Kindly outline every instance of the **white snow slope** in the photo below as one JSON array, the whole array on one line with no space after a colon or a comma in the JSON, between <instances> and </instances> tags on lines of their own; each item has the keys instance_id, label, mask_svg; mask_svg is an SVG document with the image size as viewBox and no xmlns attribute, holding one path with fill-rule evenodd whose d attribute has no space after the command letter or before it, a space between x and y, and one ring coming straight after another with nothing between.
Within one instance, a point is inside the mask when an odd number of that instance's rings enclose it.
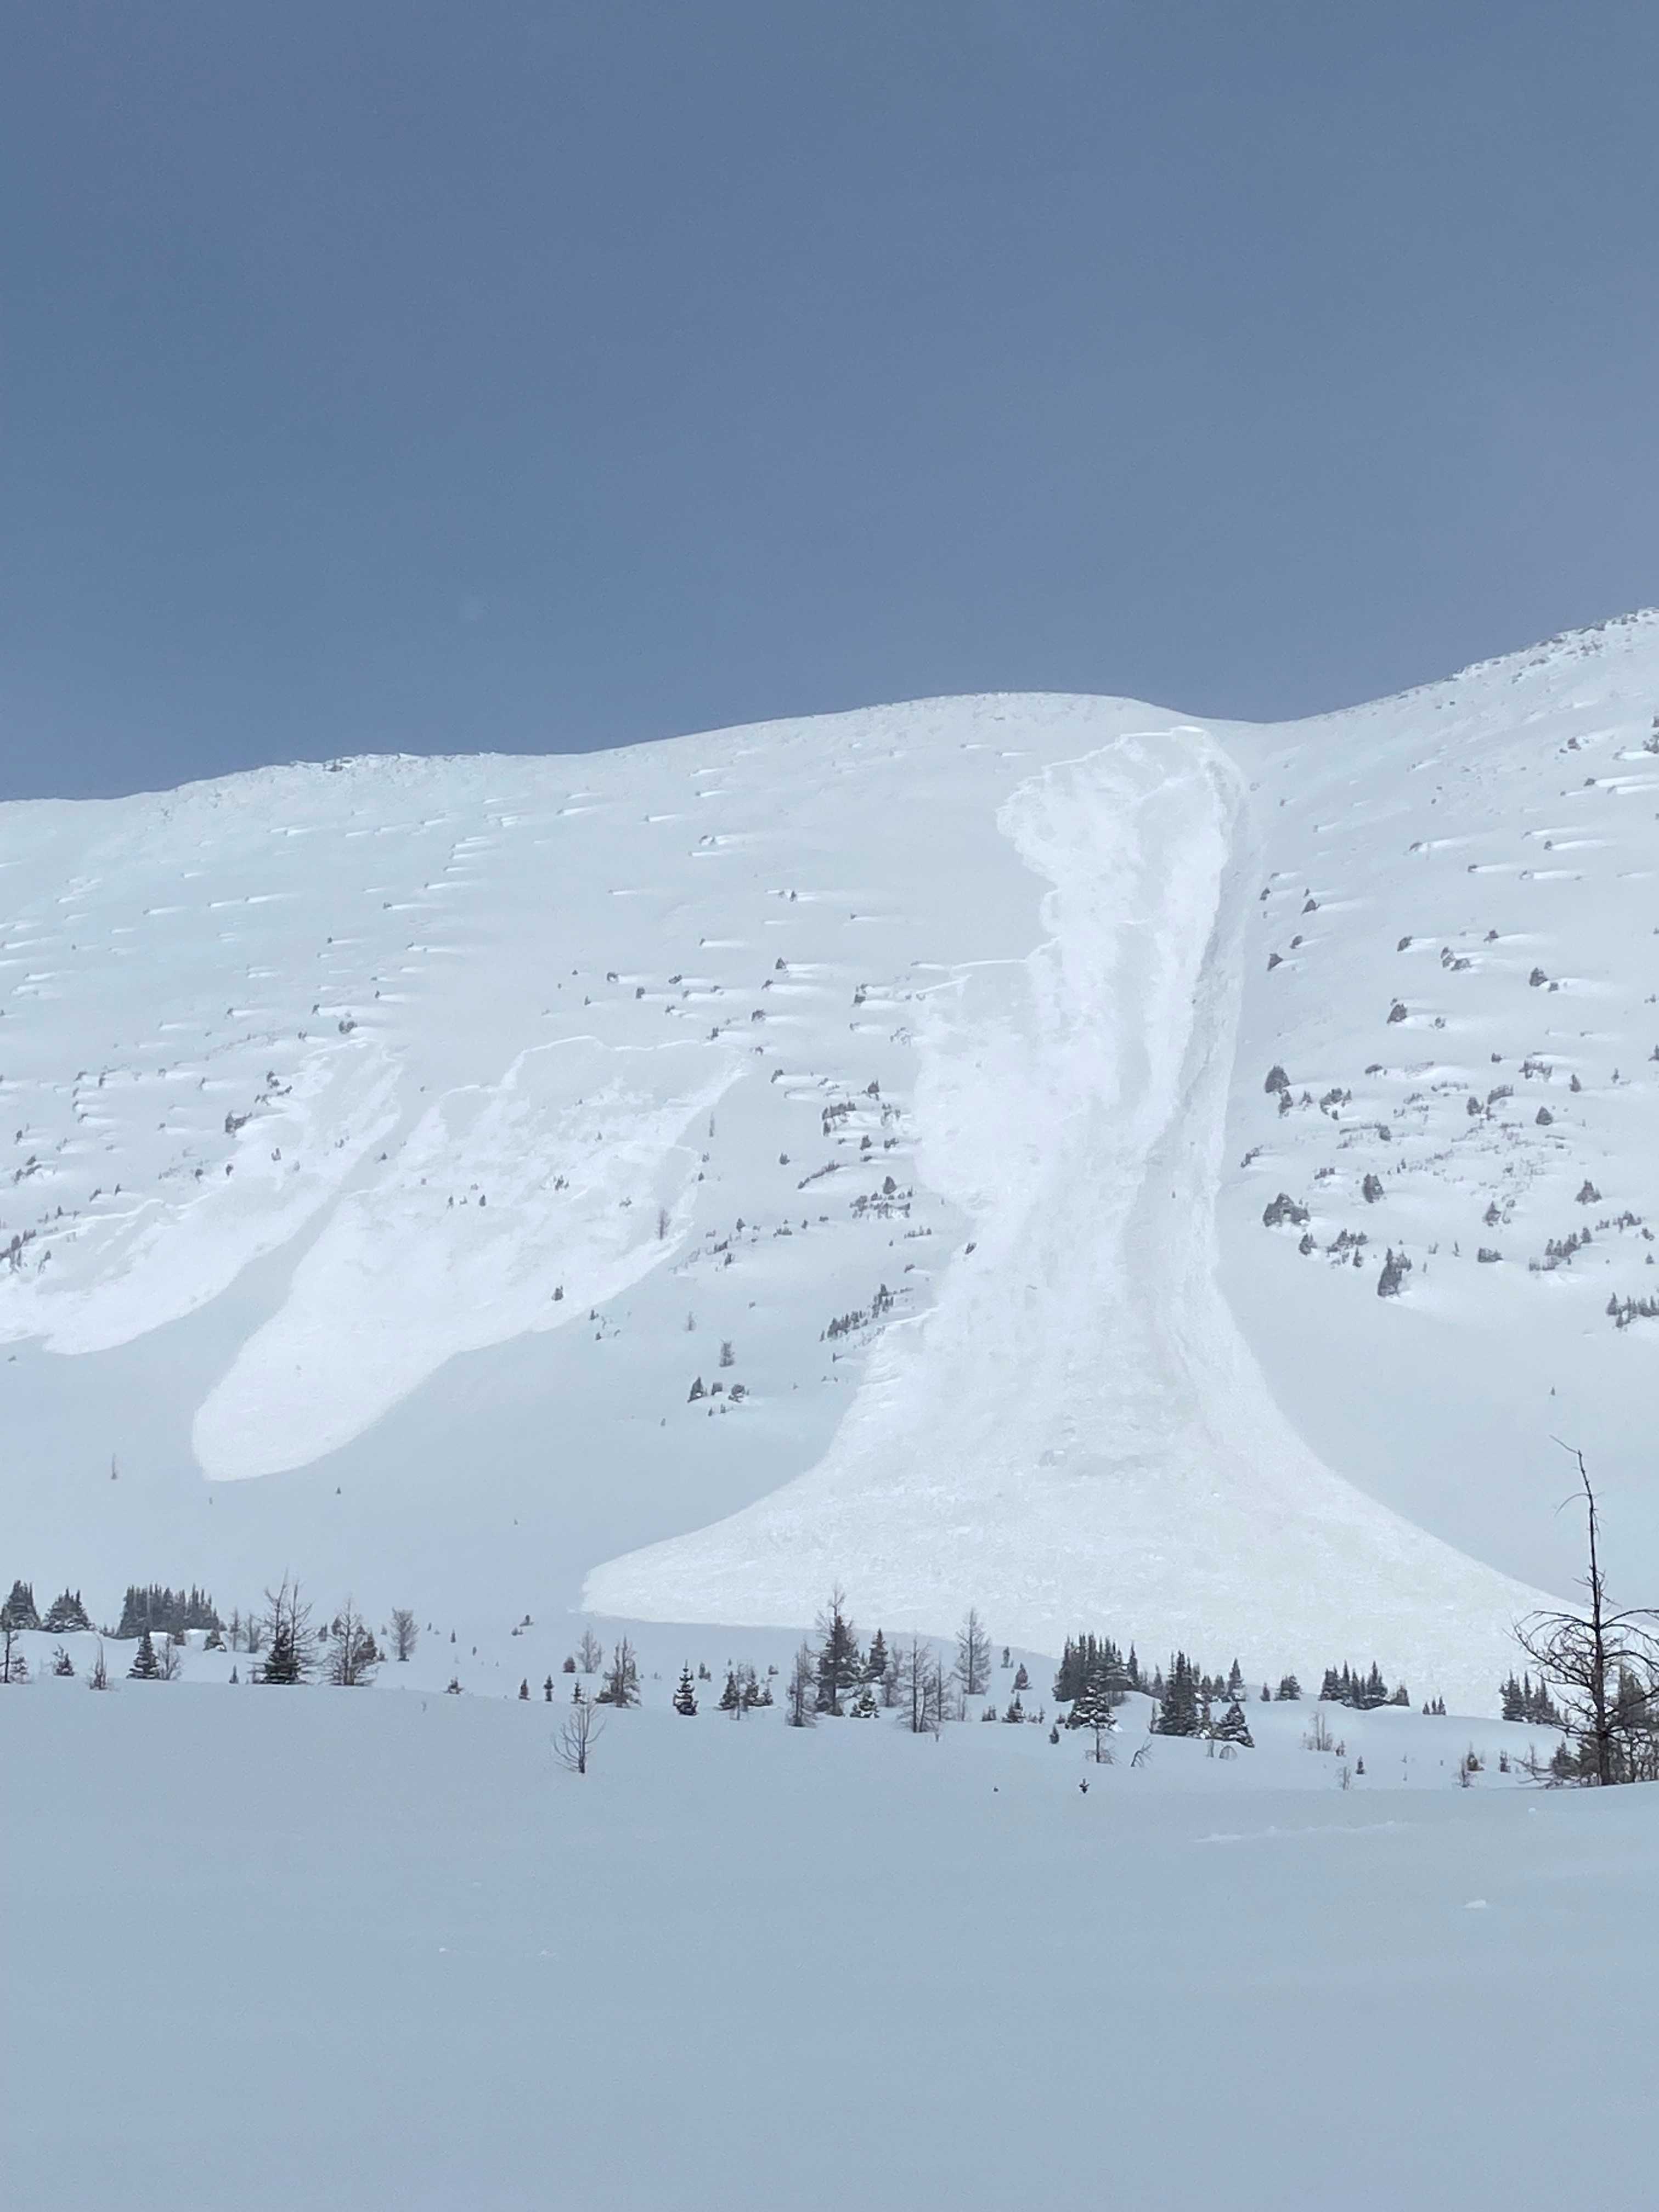
<instances>
[{"instance_id":1,"label":"white snow slope","mask_svg":"<svg viewBox=\"0 0 1659 2212\"><path fill-rule=\"evenodd\" d=\"M505 1617L575 1598L625 1617L794 1624L839 1580L866 1621L939 1630L977 1601L1005 1637L1045 1650L1080 1624L1266 1668L1375 1658L1422 1691L1489 1704L1513 1616L1574 1571L1557 1434L1592 1452L1625 1566L1659 1571L1659 1510L1646 1444L1659 1345L1659 1208L1658 619L1641 616L1378 705L1281 728L1199 723L1134 702L1036 696L929 702L568 759L367 760L262 772L153 798L0 809L0 1131L11 1156L0 1230L7 1569L112 1608L126 1580L196 1580L246 1595L287 1565L363 1596ZM1397 1299L1376 1296L1387 1251L1411 1262Z\"/></svg>"}]
</instances>

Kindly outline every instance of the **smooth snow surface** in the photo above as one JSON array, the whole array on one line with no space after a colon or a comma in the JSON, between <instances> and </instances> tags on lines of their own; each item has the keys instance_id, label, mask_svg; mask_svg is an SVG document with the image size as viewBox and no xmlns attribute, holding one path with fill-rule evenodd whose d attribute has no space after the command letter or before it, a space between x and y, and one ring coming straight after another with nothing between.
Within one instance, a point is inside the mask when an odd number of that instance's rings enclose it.
<instances>
[{"instance_id":1,"label":"smooth snow surface","mask_svg":"<svg viewBox=\"0 0 1659 2212\"><path fill-rule=\"evenodd\" d=\"M1260 1745L1224 1764L1197 1743L1159 1739L1142 1767L1091 1768L1037 1727L956 1726L939 1742L848 1720L793 1732L771 1714L681 1720L654 1684L646 1710L615 1717L584 1778L554 1770L542 1702L125 1683L103 1698L51 1680L0 1692L4 1862L3 2159L7 2202L21 2212L172 2209L470 2212L1054 2212L1079 2204L1204 2212L1613 2212L1650 2202L1656 1791L1520 1790L1488 1765L1466 1791L1453 1778L1468 1729L1404 1712L1344 1715L1351 1769L1300 1747L1309 1707L1249 1707ZM718 1660L723 1646L690 1632L672 1649ZM1476 1726L1486 1752L1524 1731Z\"/></svg>"},{"instance_id":2,"label":"smooth snow surface","mask_svg":"<svg viewBox=\"0 0 1659 2212\"><path fill-rule=\"evenodd\" d=\"M1659 1344L1659 622L1642 616L1371 707L1282 729L1196 722L1133 702L1039 696L929 702L570 759L377 760L261 773L150 799L0 809L0 1130L12 1160L0 1232L6 1519L19 1571L112 1609L129 1579L197 1580L243 1602L287 1565L365 1600L504 1619L577 1598L622 1615L805 1623L834 1581L890 1626L947 1627L973 1601L1033 1647L1082 1625L1265 1670L1374 1658L1422 1692L1488 1704L1513 1615L1576 1571L1556 1434L1591 1452L1628 1582L1659 1575L1659 1502L1647 1448ZM1402 1295L1376 1296L1391 1252Z\"/></svg>"}]
</instances>

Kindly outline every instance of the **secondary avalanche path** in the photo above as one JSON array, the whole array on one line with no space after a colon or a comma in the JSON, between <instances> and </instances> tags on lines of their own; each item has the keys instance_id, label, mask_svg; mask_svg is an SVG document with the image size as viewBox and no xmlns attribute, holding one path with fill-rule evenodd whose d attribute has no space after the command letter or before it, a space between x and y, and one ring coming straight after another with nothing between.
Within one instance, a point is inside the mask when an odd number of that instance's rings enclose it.
<instances>
[{"instance_id":1,"label":"secondary avalanche path","mask_svg":"<svg viewBox=\"0 0 1659 2212\"><path fill-rule=\"evenodd\" d=\"M1129 738L1031 777L1002 806L998 826L1049 888L1042 909L1048 938L1021 963L963 969L919 1036L917 1171L974 1224L928 1312L890 1330L825 1457L794 1482L712 1527L623 1556L589 1577L587 1601L615 1615L762 1624L805 1620L833 1583L847 1583L861 1618L936 1630L973 1602L994 1604L998 1633L1047 1649L1082 1622L1124 1626L1156 1652L1177 1644L1260 1666L1386 1652L1417 1688L1484 1698L1509 1659L1502 1626L1537 1595L1396 1517L1323 1468L1279 1415L1216 1286L1214 1209L1239 987L1240 879L1250 843L1239 772L1209 737L1186 729Z\"/></svg>"}]
</instances>

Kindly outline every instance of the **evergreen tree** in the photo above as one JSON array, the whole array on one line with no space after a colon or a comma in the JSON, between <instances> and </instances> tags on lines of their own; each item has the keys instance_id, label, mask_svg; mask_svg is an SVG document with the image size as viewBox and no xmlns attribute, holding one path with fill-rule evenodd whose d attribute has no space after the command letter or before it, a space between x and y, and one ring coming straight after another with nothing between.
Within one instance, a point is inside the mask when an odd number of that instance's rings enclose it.
<instances>
[{"instance_id":1,"label":"evergreen tree","mask_svg":"<svg viewBox=\"0 0 1659 2212\"><path fill-rule=\"evenodd\" d=\"M857 1695L848 1710L849 1717L860 1718L878 1717L878 1709L871 1683L866 1681L860 1686Z\"/></svg>"},{"instance_id":2,"label":"evergreen tree","mask_svg":"<svg viewBox=\"0 0 1659 2212\"><path fill-rule=\"evenodd\" d=\"M1053 1694L1057 1703L1070 1703L1081 1694L1085 1679L1081 1640L1067 1637L1065 1640L1061 1659L1053 1683Z\"/></svg>"},{"instance_id":3,"label":"evergreen tree","mask_svg":"<svg viewBox=\"0 0 1659 2212\"><path fill-rule=\"evenodd\" d=\"M552 1677L550 1674L545 1679L544 1686L544 1695L545 1702L552 1702L554 1687Z\"/></svg>"},{"instance_id":4,"label":"evergreen tree","mask_svg":"<svg viewBox=\"0 0 1659 2212\"><path fill-rule=\"evenodd\" d=\"M1156 1732L1170 1735L1191 1736L1198 1732L1200 1723L1197 1679L1192 1664L1182 1652L1177 1651L1173 1656L1166 1686L1159 1703Z\"/></svg>"},{"instance_id":5,"label":"evergreen tree","mask_svg":"<svg viewBox=\"0 0 1659 2212\"><path fill-rule=\"evenodd\" d=\"M1067 1728L1088 1729L1093 1739L1092 1755L1098 1763L1109 1762L1105 1738L1116 1727L1113 1696L1106 1683L1104 1665L1097 1665L1095 1674L1072 1705L1066 1722ZM1024 1717L1011 1709L1011 1717Z\"/></svg>"},{"instance_id":6,"label":"evergreen tree","mask_svg":"<svg viewBox=\"0 0 1659 2212\"><path fill-rule=\"evenodd\" d=\"M672 1701L674 1711L684 1717L695 1717L698 1710L694 1683L689 1667L684 1667L678 1688Z\"/></svg>"},{"instance_id":7,"label":"evergreen tree","mask_svg":"<svg viewBox=\"0 0 1659 2212\"><path fill-rule=\"evenodd\" d=\"M1025 1666L1022 1662L1015 1674L1012 1686L1017 1695L1028 1691L1030 1686L1029 1674Z\"/></svg>"},{"instance_id":8,"label":"evergreen tree","mask_svg":"<svg viewBox=\"0 0 1659 2212\"><path fill-rule=\"evenodd\" d=\"M41 1626L31 1584L20 1580L15 1580L9 1595L0 1606L0 1628L9 1628L15 1631L39 1631Z\"/></svg>"},{"instance_id":9,"label":"evergreen tree","mask_svg":"<svg viewBox=\"0 0 1659 2212\"><path fill-rule=\"evenodd\" d=\"M214 1629L222 1626L208 1595L196 1587L175 1593L168 1587L153 1583L148 1586L128 1585L116 1636L123 1640L138 1636L148 1630L152 1635Z\"/></svg>"},{"instance_id":10,"label":"evergreen tree","mask_svg":"<svg viewBox=\"0 0 1659 2212\"><path fill-rule=\"evenodd\" d=\"M716 1710L736 1717L740 1716L744 1708L744 1701L735 1669L729 1668Z\"/></svg>"},{"instance_id":11,"label":"evergreen tree","mask_svg":"<svg viewBox=\"0 0 1659 2212\"><path fill-rule=\"evenodd\" d=\"M1237 1703L1243 1698L1244 1685L1239 1661L1236 1656L1231 1664L1225 1687L1225 1693L1231 1701Z\"/></svg>"},{"instance_id":12,"label":"evergreen tree","mask_svg":"<svg viewBox=\"0 0 1659 2212\"><path fill-rule=\"evenodd\" d=\"M289 1687L306 1681L313 1668L314 1651L310 1606L301 1601L299 1584L284 1577L276 1593L266 1592L268 1609L264 1623L264 1656L254 1679L260 1683Z\"/></svg>"},{"instance_id":13,"label":"evergreen tree","mask_svg":"<svg viewBox=\"0 0 1659 2212\"><path fill-rule=\"evenodd\" d=\"M817 1621L822 1641L816 1661L817 1711L840 1717L843 1692L857 1686L861 1672L860 1656L854 1623L847 1613L845 1595L838 1586L832 1592L828 1605Z\"/></svg>"},{"instance_id":14,"label":"evergreen tree","mask_svg":"<svg viewBox=\"0 0 1659 2212\"><path fill-rule=\"evenodd\" d=\"M983 1696L988 1689L991 1662L991 1644L975 1608L970 1607L957 1638L957 1653L954 1673L964 1697Z\"/></svg>"},{"instance_id":15,"label":"evergreen tree","mask_svg":"<svg viewBox=\"0 0 1659 2212\"><path fill-rule=\"evenodd\" d=\"M42 1625L46 1632L55 1634L89 1632L92 1626L78 1591L71 1592L66 1589L52 1603Z\"/></svg>"},{"instance_id":16,"label":"evergreen tree","mask_svg":"<svg viewBox=\"0 0 1659 2212\"><path fill-rule=\"evenodd\" d=\"M527 1678L522 1678L519 1694L520 1701L528 1701L531 1694Z\"/></svg>"},{"instance_id":17,"label":"evergreen tree","mask_svg":"<svg viewBox=\"0 0 1659 2212\"><path fill-rule=\"evenodd\" d=\"M1111 1729L1116 1725L1112 1700L1101 1670L1097 1672L1094 1677L1073 1701L1066 1723L1067 1728Z\"/></svg>"},{"instance_id":18,"label":"evergreen tree","mask_svg":"<svg viewBox=\"0 0 1659 2212\"><path fill-rule=\"evenodd\" d=\"M862 1680L867 1684L880 1685L884 1679L889 1667L888 1651L883 1631L878 1628L872 1638L862 1673Z\"/></svg>"},{"instance_id":19,"label":"evergreen tree","mask_svg":"<svg viewBox=\"0 0 1659 2212\"><path fill-rule=\"evenodd\" d=\"M60 1644L54 1649L52 1672L58 1677L73 1677L76 1669L65 1648Z\"/></svg>"},{"instance_id":20,"label":"evergreen tree","mask_svg":"<svg viewBox=\"0 0 1659 2212\"><path fill-rule=\"evenodd\" d=\"M1218 1741L1233 1743L1246 1747L1254 1747L1254 1741L1240 1701L1234 1699L1218 1721L1214 1723L1212 1733Z\"/></svg>"},{"instance_id":21,"label":"evergreen tree","mask_svg":"<svg viewBox=\"0 0 1659 2212\"><path fill-rule=\"evenodd\" d=\"M129 1679L154 1680L161 1675L161 1667L153 1646L150 1632L147 1630L143 1632L132 1664L129 1669Z\"/></svg>"}]
</instances>

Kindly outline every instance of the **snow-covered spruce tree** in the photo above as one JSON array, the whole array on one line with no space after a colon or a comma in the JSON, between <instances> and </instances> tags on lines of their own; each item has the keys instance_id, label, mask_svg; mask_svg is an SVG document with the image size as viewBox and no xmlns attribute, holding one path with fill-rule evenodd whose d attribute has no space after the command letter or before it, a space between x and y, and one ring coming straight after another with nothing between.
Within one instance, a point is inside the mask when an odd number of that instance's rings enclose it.
<instances>
[{"instance_id":1,"label":"snow-covered spruce tree","mask_svg":"<svg viewBox=\"0 0 1659 2212\"><path fill-rule=\"evenodd\" d=\"M817 1625L822 1639L817 1659L817 1711L838 1717L842 1713L842 1694L856 1687L863 1668L854 1626L847 1610L846 1593L838 1586L835 1587Z\"/></svg>"},{"instance_id":2,"label":"snow-covered spruce tree","mask_svg":"<svg viewBox=\"0 0 1659 2212\"><path fill-rule=\"evenodd\" d=\"M1097 1763L1109 1763L1106 1737L1116 1726L1112 1698L1103 1671L1099 1669L1073 1704L1066 1724L1068 1728L1086 1729L1092 1738L1091 1755Z\"/></svg>"},{"instance_id":3,"label":"snow-covered spruce tree","mask_svg":"<svg viewBox=\"0 0 1659 2212\"><path fill-rule=\"evenodd\" d=\"M1068 1728L1109 1728L1116 1726L1111 1698L1102 1671L1097 1671L1073 1702L1066 1723Z\"/></svg>"},{"instance_id":4,"label":"snow-covered spruce tree","mask_svg":"<svg viewBox=\"0 0 1659 2212\"><path fill-rule=\"evenodd\" d=\"M71 1592L66 1589L52 1603L42 1624L46 1633L59 1634L89 1632L92 1626L78 1590Z\"/></svg>"},{"instance_id":5,"label":"snow-covered spruce tree","mask_svg":"<svg viewBox=\"0 0 1659 2212\"><path fill-rule=\"evenodd\" d=\"M1178 1651L1173 1656L1170 1671L1159 1704L1156 1732L1166 1735L1190 1736L1197 1734L1201 1723L1195 1670L1184 1653Z\"/></svg>"},{"instance_id":6,"label":"snow-covered spruce tree","mask_svg":"<svg viewBox=\"0 0 1659 2212\"><path fill-rule=\"evenodd\" d=\"M611 1662L597 1696L597 1702L621 1709L636 1705L640 1703L639 1674L636 1657L630 1642L625 1637L614 1646Z\"/></svg>"},{"instance_id":7,"label":"snow-covered spruce tree","mask_svg":"<svg viewBox=\"0 0 1659 2212\"><path fill-rule=\"evenodd\" d=\"M60 1644L54 1648L52 1661L52 1674L60 1678L70 1678L74 1676L76 1670L66 1648Z\"/></svg>"},{"instance_id":8,"label":"snow-covered spruce tree","mask_svg":"<svg viewBox=\"0 0 1659 2212\"><path fill-rule=\"evenodd\" d=\"M1299 1701L1302 1696L1301 1686L1293 1673L1281 1676L1275 1695L1276 1701Z\"/></svg>"},{"instance_id":9,"label":"snow-covered spruce tree","mask_svg":"<svg viewBox=\"0 0 1659 2212\"><path fill-rule=\"evenodd\" d=\"M1236 1699L1230 1704L1219 1720L1213 1724L1211 1732L1215 1740L1236 1744L1247 1747L1254 1747L1254 1741L1240 1702Z\"/></svg>"},{"instance_id":10,"label":"snow-covered spruce tree","mask_svg":"<svg viewBox=\"0 0 1659 2212\"><path fill-rule=\"evenodd\" d=\"M1030 1686L1029 1674L1025 1666L1022 1662L1018 1668L1013 1679L1012 1688L1016 1694L1023 1693L1030 1689Z\"/></svg>"},{"instance_id":11,"label":"snow-covered spruce tree","mask_svg":"<svg viewBox=\"0 0 1659 2212\"><path fill-rule=\"evenodd\" d=\"M678 1687L672 1700L673 1710L684 1717L695 1717L698 1710L694 1681L689 1666L684 1666L683 1669Z\"/></svg>"},{"instance_id":12,"label":"snow-covered spruce tree","mask_svg":"<svg viewBox=\"0 0 1659 2212\"><path fill-rule=\"evenodd\" d=\"M15 1631L39 1631L41 1626L31 1584L20 1580L15 1581L9 1596L0 1606L0 1629L9 1628Z\"/></svg>"},{"instance_id":13,"label":"snow-covered spruce tree","mask_svg":"<svg viewBox=\"0 0 1659 2212\"><path fill-rule=\"evenodd\" d=\"M860 1678L866 1683L878 1685L883 1681L888 1668L888 1651L883 1631L878 1627L871 1641Z\"/></svg>"},{"instance_id":14,"label":"snow-covered spruce tree","mask_svg":"<svg viewBox=\"0 0 1659 2212\"><path fill-rule=\"evenodd\" d=\"M984 1695L988 1688L992 1652L990 1639L975 1608L970 1607L957 1635L954 1676L963 1698Z\"/></svg>"},{"instance_id":15,"label":"snow-covered spruce tree","mask_svg":"<svg viewBox=\"0 0 1659 2212\"><path fill-rule=\"evenodd\" d=\"M129 1680L155 1680L160 1678L162 1670L153 1644L149 1630L145 1630L142 1635L131 1665L129 1669Z\"/></svg>"}]
</instances>

